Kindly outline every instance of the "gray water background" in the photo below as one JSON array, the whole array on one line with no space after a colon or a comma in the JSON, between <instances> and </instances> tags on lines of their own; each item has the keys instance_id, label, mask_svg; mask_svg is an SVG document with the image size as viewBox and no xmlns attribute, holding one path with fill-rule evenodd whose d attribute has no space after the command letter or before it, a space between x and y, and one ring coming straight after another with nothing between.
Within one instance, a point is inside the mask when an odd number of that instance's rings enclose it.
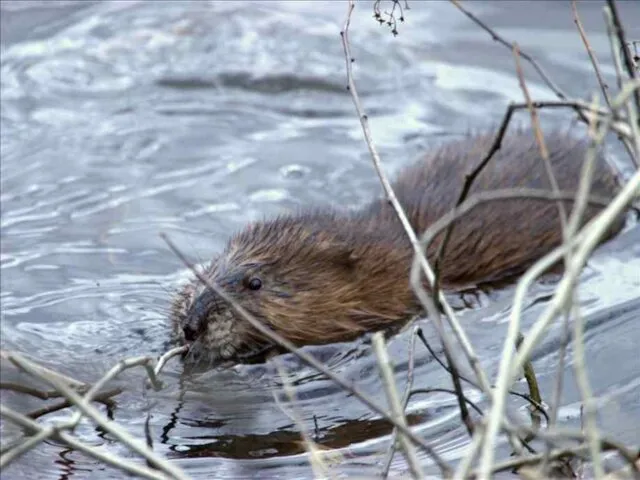
<instances>
[{"instance_id":1,"label":"gray water background","mask_svg":"<svg viewBox=\"0 0 640 480\"><path fill-rule=\"evenodd\" d=\"M356 207L381 193L347 89L339 32L347 8L344 2L243 1L233 2L68 2L9 1L1 3L1 258L1 348L28 353L48 366L88 382L96 379L122 357L163 353L167 336L166 313L172 291L188 272L157 235L164 231L195 261L205 260L223 247L228 236L248 222L295 207L322 204ZM360 2L353 16L351 36L357 82L386 171L391 175L430 146L497 124L508 102L522 100L510 54L447 2L413 2L396 38L372 19L371 2ZM167 367L168 388L160 394L143 397L140 372L127 373L119 383L127 388L112 415L131 432L142 437L146 412L150 411L154 448L180 464L193 478L308 477L313 473L299 443L298 429L272 398L281 389L272 366L240 366L187 381L188 395L178 400L180 365L176 361ZM640 227L631 224L623 234L597 251L585 271L578 292L588 326L587 355L592 389L604 400L598 417L603 430L624 443L640 444L640 326ZM295 404L279 399L289 409L294 408L316 440L338 450L343 459L331 466L334 475L375 475L389 442L389 427L351 398L290 357L283 357L297 387ZM571 18L569 2L468 2L474 13L537 58L569 95L586 98L598 87ZM2 478L121 478L121 473L56 444L42 445L2 473ZM417 397L409 409L423 436L448 460L456 462L469 442L453 400L444 394ZM476 307L460 312L475 346L490 374L496 370L513 288L478 294ZM378 374L366 341L309 349L340 374L383 403ZM615 86L600 2L580 2L583 21L610 86ZM556 326L536 354L535 365L545 398L551 398L560 334ZM448 375L419 347L416 387L450 387ZM579 398L569 356L560 421L579 428ZM119 455L132 455L85 421L77 431L82 439ZM524 320L527 328L544 307L554 284L538 284L531 292ZM618 2L631 38L640 38L640 2ZM406 369L407 335L399 335L389 343L402 388ZM555 98L527 66L528 85L535 100ZM2 401L25 412L40 406L40 402L3 392ZM566 128L571 116L543 114L546 128ZM613 138L608 153L612 161L628 171L625 155ZM2 435L9 438L18 432L2 422ZM397 454L392 469L403 473L403 458ZM524 406L514 399L511 409L524 414ZM427 471L438 473L425 456ZM3 380L16 375L3 368Z\"/></svg>"}]
</instances>

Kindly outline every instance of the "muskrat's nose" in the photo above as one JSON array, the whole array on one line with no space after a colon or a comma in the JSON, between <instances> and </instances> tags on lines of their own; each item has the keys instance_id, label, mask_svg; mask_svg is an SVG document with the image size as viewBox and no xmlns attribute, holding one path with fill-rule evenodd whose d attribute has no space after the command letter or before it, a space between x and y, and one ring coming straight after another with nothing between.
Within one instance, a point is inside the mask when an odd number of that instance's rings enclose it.
<instances>
[{"instance_id":1,"label":"muskrat's nose","mask_svg":"<svg viewBox=\"0 0 640 480\"><path fill-rule=\"evenodd\" d=\"M186 341L191 342L195 341L204 329L207 316L206 313L197 302L196 302L188 313L183 326L183 330Z\"/></svg>"},{"instance_id":2,"label":"muskrat's nose","mask_svg":"<svg viewBox=\"0 0 640 480\"><path fill-rule=\"evenodd\" d=\"M195 341L200 331L200 321L193 315L189 315L183 327L184 336L186 341L191 342Z\"/></svg>"},{"instance_id":3,"label":"muskrat's nose","mask_svg":"<svg viewBox=\"0 0 640 480\"><path fill-rule=\"evenodd\" d=\"M206 290L197 296L187 314L187 317L183 326L183 330L186 340L190 342L195 341L200 334L204 331L208 316L208 308L212 299L212 292Z\"/></svg>"}]
</instances>

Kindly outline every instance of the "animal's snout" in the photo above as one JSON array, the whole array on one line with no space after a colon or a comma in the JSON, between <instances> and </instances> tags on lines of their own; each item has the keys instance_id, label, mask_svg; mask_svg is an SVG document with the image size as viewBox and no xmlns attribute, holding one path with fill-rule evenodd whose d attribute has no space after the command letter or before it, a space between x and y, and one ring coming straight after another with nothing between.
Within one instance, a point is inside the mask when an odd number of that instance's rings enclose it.
<instances>
[{"instance_id":1,"label":"animal's snout","mask_svg":"<svg viewBox=\"0 0 640 480\"><path fill-rule=\"evenodd\" d=\"M187 318L185 323L183 326L183 330L186 341L191 342L195 341L202 329L201 326L201 320L194 315L190 314Z\"/></svg>"},{"instance_id":2,"label":"animal's snout","mask_svg":"<svg viewBox=\"0 0 640 480\"><path fill-rule=\"evenodd\" d=\"M192 342L196 340L201 333L205 330L208 319L208 311L210 306L215 299L213 293L205 289L195 300L188 312L187 317L182 328L187 341Z\"/></svg>"}]
</instances>

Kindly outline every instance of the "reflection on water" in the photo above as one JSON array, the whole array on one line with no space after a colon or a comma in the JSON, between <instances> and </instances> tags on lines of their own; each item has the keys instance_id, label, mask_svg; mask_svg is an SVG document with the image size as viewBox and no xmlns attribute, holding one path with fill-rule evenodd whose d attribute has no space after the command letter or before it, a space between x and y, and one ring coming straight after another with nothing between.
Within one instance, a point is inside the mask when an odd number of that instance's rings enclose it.
<instances>
[{"instance_id":1,"label":"reflection on water","mask_svg":"<svg viewBox=\"0 0 640 480\"><path fill-rule=\"evenodd\" d=\"M230 232L264 215L311 204L361 205L379 190L345 84L344 61L338 34L346 8L342 2L162 2L25 2L2 2L1 29L1 255L2 347L30 353L47 365L84 380L95 379L124 356L162 353L167 339L166 318L170 295L187 273L157 235L164 231L195 261L204 261L222 247ZM287 356L280 358L296 387L294 402L284 395L274 365L238 366L182 381L178 362L169 365L166 390L142 397L139 372L126 375L120 383L128 388L113 411L114 419L141 437L147 411L152 411L151 428L155 448L175 460L194 478L231 477L312 475L292 409L312 439L341 455L334 471L347 475L379 473L391 427L317 374ZM413 2L397 39L375 23L366 4L358 5L351 30L357 80L385 166L391 173L440 139L495 125L508 101L521 98L510 55L446 2ZM635 226L600 251L587 268L579 292L589 326L588 353L595 393L613 399L602 412L607 431L626 442L637 442L640 417L637 346L640 333L634 314L640 307L640 230ZM541 60L564 90L585 97L596 86L566 4L474 2L474 11ZM469 441L452 398L445 393L416 397L410 407L410 421L448 460L458 459ZM60 478L66 474L80 478L121 478L78 453L48 443L10 468L10 478ZM513 288L483 295L479 307L462 312L471 336L489 371L495 370ZM309 350L333 370L382 402L378 373L366 340ZM558 333L555 329L535 357L544 393L550 393L557 362ZM602 33L600 6L586 1L580 10L598 57L608 59L609 47ZM416 385L449 387L447 376L422 348L417 349ZM389 349L398 368L398 387L405 388L408 334L393 338ZM86 441L120 455L125 450L87 423L76 431ZM575 427L579 396L569 378L560 416ZM529 324L541 310L554 285L536 285L524 320ZM26 412L40 404L4 393L2 399ZM528 84L535 99L554 97L532 74ZM620 6L629 18L640 15L640 7L629 1ZM397 455L392 467L402 473L403 459ZM640 37L637 26L630 25L629 38ZM555 113L545 118L550 122L567 121ZM612 143L613 159L625 159Z\"/></svg>"}]
</instances>

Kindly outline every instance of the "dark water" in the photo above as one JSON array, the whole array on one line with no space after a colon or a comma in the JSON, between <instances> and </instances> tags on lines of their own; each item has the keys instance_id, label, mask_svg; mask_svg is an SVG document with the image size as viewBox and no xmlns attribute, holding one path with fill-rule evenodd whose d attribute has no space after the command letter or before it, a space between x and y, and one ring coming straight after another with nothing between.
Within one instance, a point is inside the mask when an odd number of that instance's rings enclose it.
<instances>
[{"instance_id":1,"label":"dark water","mask_svg":"<svg viewBox=\"0 0 640 480\"><path fill-rule=\"evenodd\" d=\"M166 312L171 291L187 272L157 235L164 231L197 262L222 248L229 234L250 220L301 205L330 203L356 207L380 191L345 84L344 62L338 33L347 8L344 2L42 2L13 1L1 3L1 87L1 253L2 348L28 352L48 366L84 380L95 380L119 359L133 355L162 353L166 336ZM341 456L330 465L334 475L375 475L388 444L389 427L355 401L289 357L283 358L297 389L293 405L283 395L273 366L238 367L190 381L186 398L177 400L179 364L168 365L168 389L150 398L142 397L139 372L126 374L114 419L141 437L146 412L150 410L154 448L175 460L194 478L312 476L296 425L282 409L295 410L309 433ZM385 166L391 174L418 152L449 137L496 124L509 100L522 100L509 51L496 44L447 2L413 2L396 39L372 20L370 2L361 2L354 15L351 35L358 84ZM631 225L626 232L597 252L583 275L578 294L588 325L587 353L593 390L604 399L599 418L604 430L622 442L640 443L640 360L636 352L640 339L640 227ZM568 94L584 97L596 88L593 74L571 19L568 2L498 2L468 4L484 20L538 58ZM3 478L121 478L121 474L53 443L41 446L2 473ZM423 436L452 463L462 456L469 438L448 395L418 396L409 409ZM461 313L475 346L489 372L495 373L513 288L480 296L482 306ZM331 368L383 403L378 374L366 342L313 349ZM580 2L583 21L610 84L614 85L600 2ZM544 395L549 399L557 361L559 332L555 327L535 359ZM416 387L449 387L449 377L418 347ZM579 397L569 360L560 418L570 426L579 427ZM77 430L82 439L116 454L131 455L85 422ZM524 318L527 327L541 311L554 285L536 285ZM640 38L640 2L620 2L631 38ZM406 368L407 335L399 335L390 344L402 387ZM530 93L539 100L555 97L528 69ZM3 401L24 412L39 403L3 393ZM626 157L612 141L610 156L624 170ZM542 116L552 126L569 117ZM399 455L392 466L398 474L405 470ZM3 424L3 437L15 432Z\"/></svg>"}]
</instances>

